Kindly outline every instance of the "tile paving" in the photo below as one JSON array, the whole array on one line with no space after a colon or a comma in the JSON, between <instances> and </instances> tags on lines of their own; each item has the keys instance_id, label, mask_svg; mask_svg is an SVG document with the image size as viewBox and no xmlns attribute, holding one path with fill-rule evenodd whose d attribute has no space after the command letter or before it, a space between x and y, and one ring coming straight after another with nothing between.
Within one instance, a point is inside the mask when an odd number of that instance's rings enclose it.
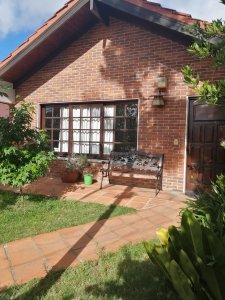
<instances>
[{"instance_id":1,"label":"tile paving","mask_svg":"<svg viewBox=\"0 0 225 300\"><path fill-rule=\"evenodd\" d=\"M41 278L47 276L48 272L52 270L61 270L78 264L85 260L96 259L103 248L106 251L115 251L125 244L138 242L155 237L155 231L161 227L166 227L172 224L176 225L179 219L178 215L180 210L184 205L183 201L187 196L177 192L162 191L156 198L153 190L133 187L107 185L100 191L98 183L91 186L84 186L83 184L69 185L62 184L58 179L47 179L50 181L44 184L41 179L34 184L26 187L26 192L37 193L41 193L47 195L57 195L69 201L76 199L82 201L90 201L107 204L123 205L136 208L138 212L131 214L112 218L78 226L63 229L53 232L39 235L8 243L4 245L0 245L0 289L8 287L14 284L22 284L34 278Z\"/></svg>"}]
</instances>

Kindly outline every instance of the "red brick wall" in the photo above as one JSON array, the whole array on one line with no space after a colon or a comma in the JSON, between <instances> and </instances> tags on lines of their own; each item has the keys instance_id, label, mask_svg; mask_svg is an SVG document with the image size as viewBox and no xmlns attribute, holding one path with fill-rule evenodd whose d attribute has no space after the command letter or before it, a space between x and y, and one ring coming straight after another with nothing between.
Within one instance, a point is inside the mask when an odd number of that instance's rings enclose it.
<instances>
[{"instance_id":1,"label":"red brick wall","mask_svg":"<svg viewBox=\"0 0 225 300\"><path fill-rule=\"evenodd\" d=\"M7 104L0 103L0 117L7 117L9 114L9 105Z\"/></svg>"},{"instance_id":2,"label":"red brick wall","mask_svg":"<svg viewBox=\"0 0 225 300\"><path fill-rule=\"evenodd\" d=\"M139 122L138 149L146 152L165 153L165 160L163 182L163 188L182 190L183 186L186 113L186 95L194 95L183 82L183 78L180 69L185 64L193 64L199 72L213 78L214 74L219 77L219 73L211 72L206 63L195 60L187 53L186 48L182 43L160 34L148 24L146 28L136 22L130 22L112 19L109 28L99 23L48 63L18 87L17 93L27 101L34 103L36 108L38 103L44 103L70 101L111 100L126 99L139 99ZM153 108L151 104L152 96L156 91L157 76L165 76L169 79L164 108ZM178 145L174 146L174 139L178 139ZM36 127L37 114L33 120Z\"/></svg>"}]
</instances>

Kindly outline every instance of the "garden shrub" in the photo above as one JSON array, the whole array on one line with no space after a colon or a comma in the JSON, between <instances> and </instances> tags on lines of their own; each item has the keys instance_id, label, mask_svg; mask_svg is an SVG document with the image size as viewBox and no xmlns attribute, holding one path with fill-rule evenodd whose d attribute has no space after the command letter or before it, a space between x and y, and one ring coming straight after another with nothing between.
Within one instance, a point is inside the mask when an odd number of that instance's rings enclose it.
<instances>
[{"instance_id":1,"label":"garden shrub","mask_svg":"<svg viewBox=\"0 0 225 300\"><path fill-rule=\"evenodd\" d=\"M49 149L49 144L47 135L44 131L40 131L31 127L32 119L32 113L35 111L31 104L21 102L19 107L15 107L10 110L10 116L7 118L0 118L0 183L9 185L14 187L21 188L24 184L29 183L44 175L48 169L49 164L54 157L53 153Z\"/></svg>"},{"instance_id":2,"label":"garden shrub","mask_svg":"<svg viewBox=\"0 0 225 300\"><path fill-rule=\"evenodd\" d=\"M225 273L225 249L223 241L211 230L209 228L201 226L194 216L189 210L185 210L182 215L181 227L170 226L168 230L161 230L160 233L161 245L154 242L145 242L145 248L152 262L160 267L166 275L182 300L207 299L221 300L225 299L225 287L224 283Z\"/></svg>"},{"instance_id":3,"label":"garden shrub","mask_svg":"<svg viewBox=\"0 0 225 300\"><path fill-rule=\"evenodd\" d=\"M195 217L199 222L202 225L212 230L221 239L225 234L225 175L221 175L217 177L216 182L212 183L211 191L198 193L195 198L195 200L189 199L186 203L189 210L193 213Z\"/></svg>"}]
</instances>

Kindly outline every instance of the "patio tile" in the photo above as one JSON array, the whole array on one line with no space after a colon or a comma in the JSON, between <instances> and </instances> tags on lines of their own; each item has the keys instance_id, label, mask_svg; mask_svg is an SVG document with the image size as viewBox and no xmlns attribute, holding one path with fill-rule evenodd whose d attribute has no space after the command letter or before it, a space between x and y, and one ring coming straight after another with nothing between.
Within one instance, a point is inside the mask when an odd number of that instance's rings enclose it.
<instances>
[{"instance_id":1,"label":"patio tile","mask_svg":"<svg viewBox=\"0 0 225 300\"><path fill-rule=\"evenodd\" d=\"M13 268L15 273L16 278L16 282L17 284L21 284L26 283L26 282L31 280L31 279L44 277L47 273L44 267L42 260L35 260L30 263L18 265Z\"/></svg>"},{"instance_id":2,"label":"patio tile","mask_svg":"<svg viewBox=\"0 0 225 300\"><path fill-rule=\"evenodd\" d=\"M0 246L0 270L3 269L9 268L9 263L5 253L5 251L3 247L4 246Z\"/></svg>"},{"instance_id":3,"label":"patio tile","mask_svg":"<svg viewBox=\"0 0 225 300\"><path fill-rule=\"evenodd\" d=\"M78 258L80 261L87 260L97 259L99 255L99 252L102 250L96 246L92 245L89 245L89 246L82 249L81 248L79 252L77 252L77 250L74 252L78 254Z\"/></svg>"},{"instance_id":4,"label":"patio tile","mask_svg":"<svg viewBox=\"0 0 225 300\"><path fill-rule=\"evenodd\" d=\"M21 239L23 240L18 240L11 242L7 243L7 248L10 249L11 254L12 253L20 251L25 249L26 248L33 248L33 243L31 238L29 237L30 238Z\"/></svg>"},{"instance_id":5,"label":"patio tile","mask_svg":"<svg viewBox=\"0 0 225 300\"><path fill-rule=\"evenodd\" d=\"M0 268L0 290L6 289L7 288L13 285L14 283L14 282L11 272L9 268Z\"/></svg>"},{"instance_id":6,"label":"patio tile","mask_svg":"<svg viewBox=\"0 0 225 300\"><path fill-rule=\"evenodd\" d=\"M72 249L63 249L65 250L60 250L46 256L46 258L51 269L53 271L64 269L65 269L73 265L73 266L78 264L79 262L77 255Z\"/></svg>"},{"instance_id":7,"label":"patio tile","mask_svg":"<svg viewBox=\"0 0 225 300\"><path fill-rule=\"evenodd\" d=\"M41 259L41 255L40 254L36 249L32 248L24 248L24 249L17 252L12 252L10 251L10 247L8 247L8 252L10 257L10 261L11 261L13 267L16 266L23 264L30 263L36 260L40 260Z\"/></svg>"},{"instance_id":8,"label":"patio tile","mask_svg":"<svg viewBox=\"0 0 225 300\"><path fill-rule=\"evenodd\" d=\"M118 237L116 233L112 232L104 234L97 234L97 235L93 237L96 242L99 243L103 243L111 240Z\"/></svg>"},{"instance_id":9,"label":"patio tile","mask_svg":"<svg viewBox=\"0 0 225 300\"><path fill-rule=\"evenodd\" d=\"M83 248L90 244L91 243L93 243L93 238L90 237L86 234L84 234L84 235L80 237L77 241L73 242L72 240L68 240L68 241L70 245L71 249L78 249Z\"/></svg>"}]
</instances>

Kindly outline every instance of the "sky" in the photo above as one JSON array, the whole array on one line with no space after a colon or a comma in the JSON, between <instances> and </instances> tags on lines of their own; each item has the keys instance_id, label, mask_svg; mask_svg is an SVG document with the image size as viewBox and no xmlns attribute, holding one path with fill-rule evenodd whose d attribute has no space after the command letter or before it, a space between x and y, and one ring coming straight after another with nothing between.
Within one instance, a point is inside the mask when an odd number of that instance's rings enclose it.
<instances>
[{"instance_id":1,"label":"sky","mask_svg":"<svg viewBox=\"0 0 225 300\"><path fill-rule=\"evenodd\" d=\"M0 0L0 61L6 57L22 43L40 26L68 1L65 0ZM225 20L225 5L223 5L217 0L153 0L165 7L175 9L181 12L190 13L195 18L211 21L211 20L221 18Z\"/></svg>"}]
</instances>

